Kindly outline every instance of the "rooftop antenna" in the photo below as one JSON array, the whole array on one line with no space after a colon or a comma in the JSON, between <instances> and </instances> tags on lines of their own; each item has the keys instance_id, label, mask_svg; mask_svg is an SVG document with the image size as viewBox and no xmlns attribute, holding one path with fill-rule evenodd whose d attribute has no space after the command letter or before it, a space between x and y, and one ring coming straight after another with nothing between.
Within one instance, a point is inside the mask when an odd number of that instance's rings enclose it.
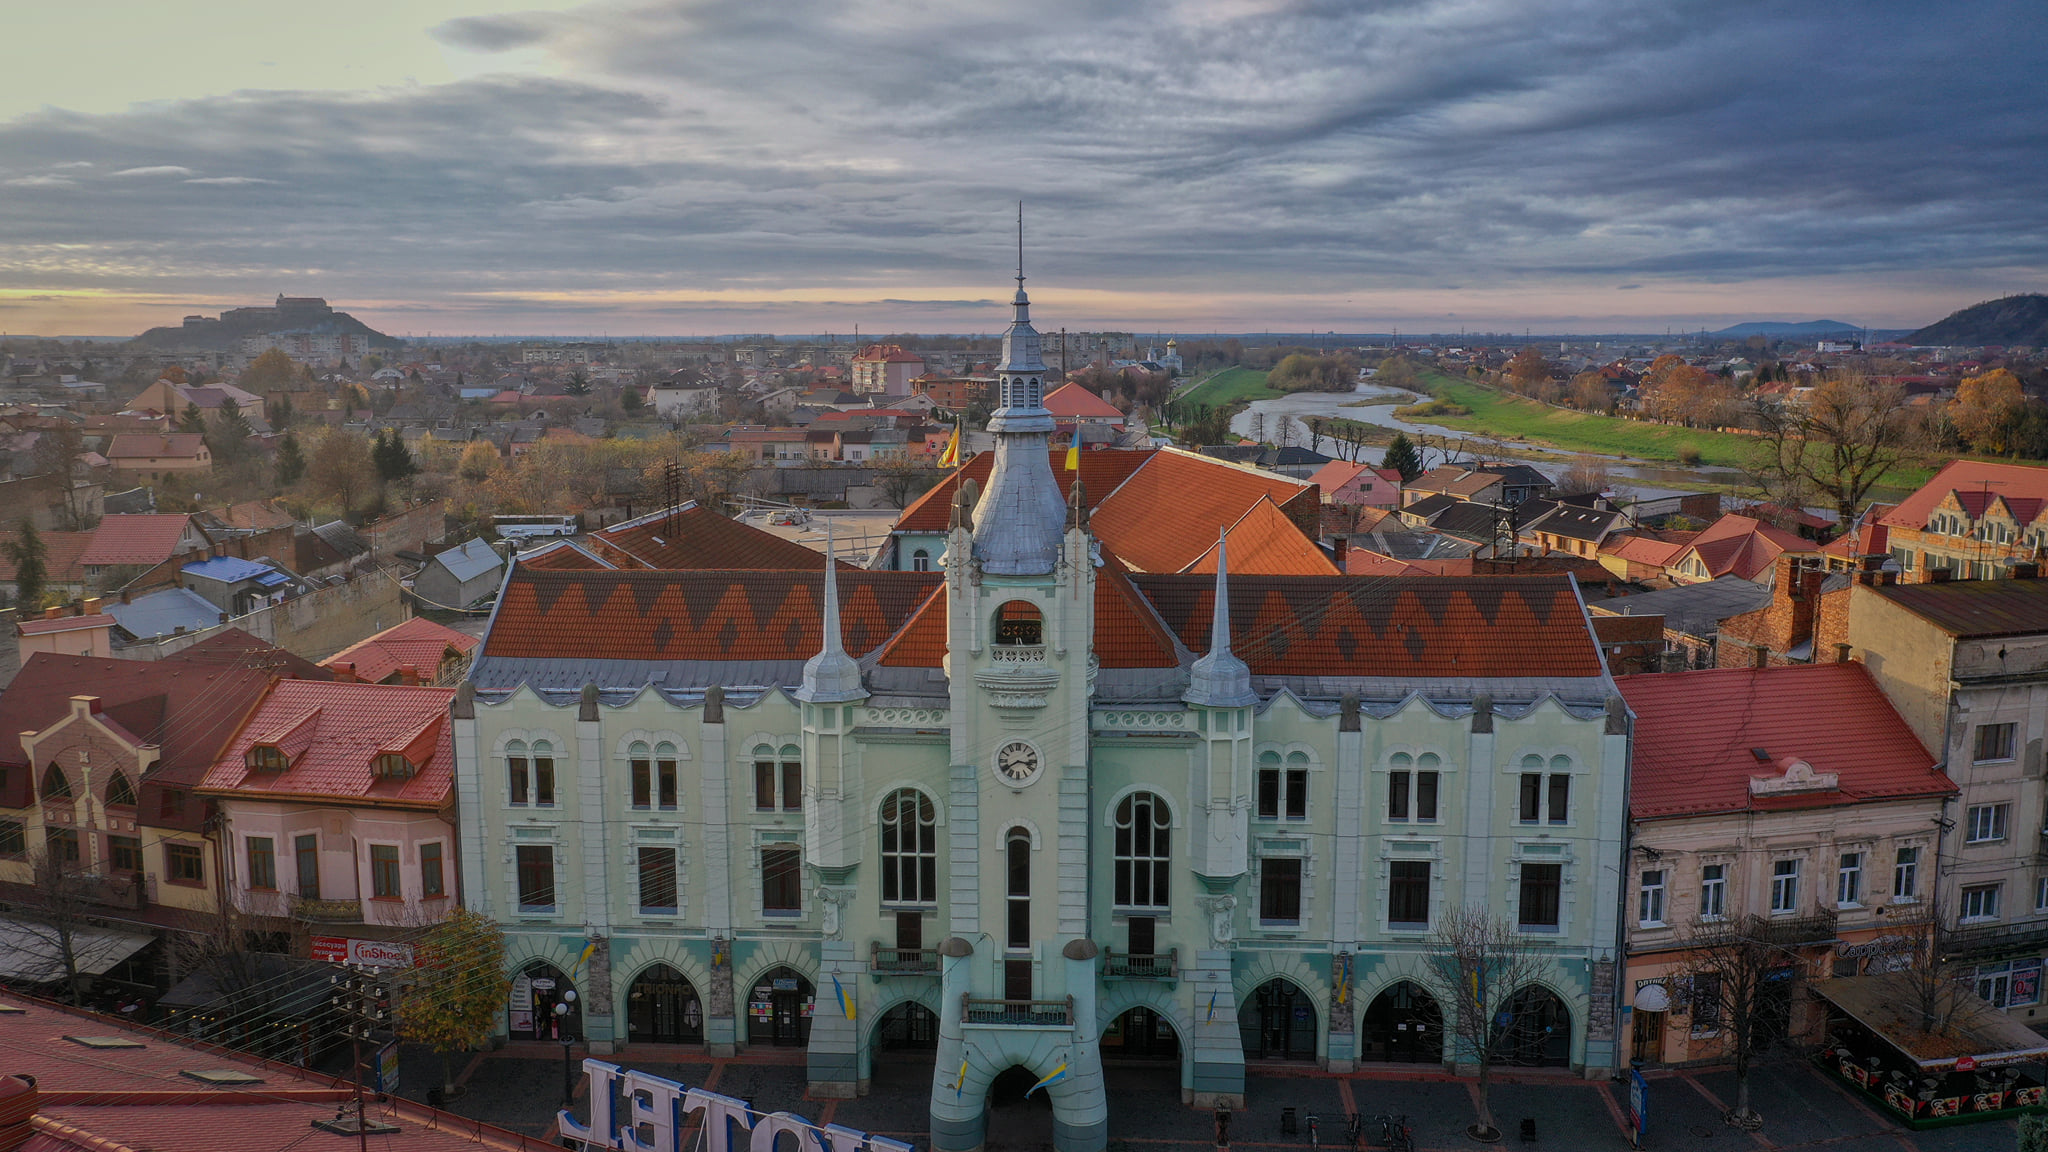
<instances>
[{"instance_id":1,"label":"rooftop antenna","mask_svg":"<svg viewBox=\"0 0 2048 1152\"><path fill-rule=\"evenodd\" d=\"M1019 285L1019 291L1022 292L1024 283L1023 262L1024 247L1023 240L1023 226L1022 213L1023 203L1020 199L1018 203L1017 218L1017 274L1016 278Z\"/></svg>"}]
</instances>

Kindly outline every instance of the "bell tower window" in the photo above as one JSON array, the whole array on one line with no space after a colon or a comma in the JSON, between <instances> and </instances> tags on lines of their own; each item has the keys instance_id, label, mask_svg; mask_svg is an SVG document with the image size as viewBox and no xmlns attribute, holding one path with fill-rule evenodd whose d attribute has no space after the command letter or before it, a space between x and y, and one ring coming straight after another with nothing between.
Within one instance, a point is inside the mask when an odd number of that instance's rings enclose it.
<instances>
[{"instance_id":1,"label":"bell tower window","mask_svg":"<svg viewBox=\"0 0 2048 1152\"><path fill-rule=\"evenodd\" d=\"M1035 646L1043 643L1043 616L1036 607L1023 601L1008 601L998 609L995 625L995 644L1003 646Z\"/></svg>"}]
</instances>

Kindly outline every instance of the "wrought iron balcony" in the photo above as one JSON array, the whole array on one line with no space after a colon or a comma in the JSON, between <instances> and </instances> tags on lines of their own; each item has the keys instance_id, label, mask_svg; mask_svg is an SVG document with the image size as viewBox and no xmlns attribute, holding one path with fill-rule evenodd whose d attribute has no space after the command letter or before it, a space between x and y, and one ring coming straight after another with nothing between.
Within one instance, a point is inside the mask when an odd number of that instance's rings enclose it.
<instances>
[{"instance_id":1,"label":"wrought iron balcony","mask_svg":"<svg viewBox=\"0 0 2048 1152\"><path fill-rule=\"evenodd\" d=\"M1816 945L1831 942L1836 938L1836 913L1832 910L1824 910L1816 915L1796 917L1771 917L1764 920L1771 942L1784 946Z\"/></svg>"},{"instance_id":2,"label":"wrought iron balcony","mask_svg":"<svg viewBox=\"0 0 2048 1152\"><path fill-rule=\"evenodd\" d=\"M1144 954L1118 953L1113 950L1104 950L1104 978L1172 982L1177 976L1177 948L1162 954Z\"/></svg>"},{"instance_id":3,"label":"wrought iron balcony","mask_svg":"<svg viewBox=\"0 0 2048 1152\"><path fill-rule=\"evenodd\" d=\"M939 972L939 955L936 949L906 949L885 947L878 942L871 942L870 974L878 977L931 975Z\"/></svg>"},{"instance_id":4,"label":"wrought iron balcony","mask_svg":"<svg viewBox=\"0 0 2048 1152\"><path fill-rule=\"evenodd\" d=\"M2028 922L1984 925L1955 930L1946 934L1941 943L1945 959L1987 959L2038 951L2048 946L2048 920Z\"/></svg>"},{"instance_id":5,"label":"wrought iron balcony","mask_svg":"<svg viewBox=\"0 0 2048 1152\"><path fill-rule=\"evenodd\" d=\"M319 899L292 898L291 913L294 918L304 921L318 923L360 923L363 919L361 900Z\"/></svg>"},{"instance_id":6,"label":"wrought iron balcony","mask_svg":"<svg viewBox=\"0 0 2048 1152\"><path fill-rule=\"evenodd\" d=\"M1071 1027L1074 1017L1074 1002L1071 996L1058 1000L1017 1000L977 998L962 994L962 1022L968 1025L1006 1027Z\"/></svg>"}]
</instances>

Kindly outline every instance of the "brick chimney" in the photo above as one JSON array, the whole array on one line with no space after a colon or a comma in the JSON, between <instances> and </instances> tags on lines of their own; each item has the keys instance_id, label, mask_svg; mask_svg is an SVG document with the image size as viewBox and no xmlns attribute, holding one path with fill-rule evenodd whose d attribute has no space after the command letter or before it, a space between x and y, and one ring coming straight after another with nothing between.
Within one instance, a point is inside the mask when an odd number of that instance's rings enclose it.
<instances>
[{"instance_id":1,"label":"brick chimney","mask_svg":"<svg viewBox=\"0 0 2048 1152\"><path fill-rule=\"evenodd\" d=\"M398 670L399 684L417 687L421 682L417 666L410 664L403 664Z\"/></svg>"},{"instance_id":2,"label":"brick chimney","mask_svg":"<svg viewBox=\"0 0 2048 1152\"><path fill-rule=\"evenodd\" d=\"M1333 538L1333 561L1338 570L1342 572L1346 570L1349 546L1349 537L1340 535Z\"/></svg>"},{"instance_id":3,"label":"brick chimney","mask_svg":"<svg viewBox=\"0 0 2048 1152\"><path fill-rule=\"evenodd\" d=\"M1836 658L1835 663L1847 663L1851 661L1852 644L1844 642L1839 642L1834 645Z\"/></svg>"},{"instance_id":4,"label":"brick chimney","mask_svg":"<svg viewBox=\"0 0 2048 1152\"><path fill-rule=\"evenodd\" d=\"M336 682L347 683L356 683L360 682L353 662L343 662L333 666L334 677Z\"/></svg>"},{"instance_id":5,"label":"brick chimney","mask_svg":"<svg viewBox=\"0 0 2048 1152\"><path fill-rule=\"evenodd\" d=\"M83 614L90 615L100 613L104 599L96 596L88 598L83 601Z\"/></svg>"},{"instance_id":6,"label":"brick chimney","mask_svg":"<svg viewBox=\"0 0 2048 1152\"><path fill-rule=\"evenodd\" d=\"M37 1134L33 1121L39 1109L39 1095L35 1078L24 1073L0 1077L0 1152L18 1152Z\"/></svg>"},{"instance_id":7,"label":"brick chimney","mask_svg":"<svg viewBox=\"0 0 2048 1152\"><path fill-rule=\"evenodd\" d=\"M1767 645L1760 644L1755 646L1753 653L1753 667L1757 669L1768 668L1771 651Z\"/></svg>"}]
</instances>

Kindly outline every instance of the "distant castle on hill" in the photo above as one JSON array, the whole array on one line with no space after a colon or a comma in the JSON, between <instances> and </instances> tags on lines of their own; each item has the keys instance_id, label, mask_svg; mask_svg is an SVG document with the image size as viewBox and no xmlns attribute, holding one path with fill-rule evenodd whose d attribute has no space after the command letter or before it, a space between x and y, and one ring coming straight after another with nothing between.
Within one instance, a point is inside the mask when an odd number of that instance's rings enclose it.
<instances>
[{"instance_id":1,"label":"distant castle on hill","mask_svg":"<svg viewBox=\"0 0 2048 1152\"><path fill-rule=\"evenodd\" d=\"M217 318L197 314L184 316L181 326L152 328L137 338L136 343L161 348L233 350L252 338L291 335L322 338L322 344L336 340L352 345L361 344L363 349L398 346L400 341L376 331L347 313L335 310L324 298L277 296L274 305L238 307L223 311Z\"/></svg>"}]
</instances>

